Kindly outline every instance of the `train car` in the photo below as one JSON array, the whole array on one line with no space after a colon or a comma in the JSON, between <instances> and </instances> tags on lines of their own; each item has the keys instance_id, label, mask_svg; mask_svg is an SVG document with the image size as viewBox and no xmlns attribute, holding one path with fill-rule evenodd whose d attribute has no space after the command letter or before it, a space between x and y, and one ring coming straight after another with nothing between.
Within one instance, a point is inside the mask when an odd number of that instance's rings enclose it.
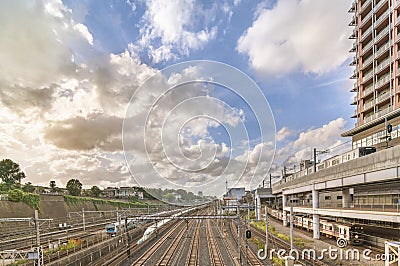
<instances>
[{"instance_id":1,"label":"train car","mask_svg":"<svg viewBox=\"0 0 400 266\"><path fill-rule=\"evenodd\" d=\"M320 220L320 234L329 237L334 237L333 223L327 220L321 219Z\"/></svg>"},{"instance_id":2,"label":"train car","mask_svg":"<svg viewBox=\"0 0 400 266\"><path fill-rule=\"evenodd\" d=\"M109 235L114 236L118 233L119 227L119 226L114 223L113 224L109 224L105 226L106 233Z\"/></svg>"},{"instance_id":3,"label":"train car","mask_svg":"<svg viewBox=\"0 0 400 266\"><path fill-rule=\"evenodd\" d=\"M303 217L301 216L294 216L293 219L293 224L295 227L302 228L303 226Z\"/></svg>"},{"instance_id":4,"label":"train car","mask_svg":"<svg viewBox=\"0 0 400 266\"><path fill-rule=\"evenodd\" d=\"M359 225L355 224L351 224L339 223L331 221L324 219L320 219L320 234L328 237L336 239L339 246L342 247L346 246L349 243L353 245L362 245L364 241L364 236L363 227ZM301 228L308 231L313 231L313 218L308 216L296 215L293 220L294 226ZM277 219L282 220L282 211L268 209L268 214Z\"/></svg>"},{"instance_id":5,"label":"train car","mask_svg":"<svg viewBox=\"0 0 400 266\"><path fill-rule=\"evenodd\" d=\"M136 221L135 219L131 219L127 221L127 225L125 228L125 220L122 220L119 222L114 223L106 225L105 228L107 234L113 236L114 236L120 232L126 231L125 230L126 227L129 230L134 228L138 225L144 223L142 222Z\"/></svg>"},{"instance_id":6,"label":"train car","mask_svg":"<svg viewBox=\"0 0 400 266\"><path fill-rule=\"evenodd\" d=\"M303 228L308 231L312 231L313 229L313 219L309 217L304 217L303 220Z\"/></svg>"},{"instance_id":7,"label":"train car","mask_svg":"<svg viewBox=\"0 0 400 266\"><path fill-rule=\"evenodd\" d=\"M337 240L342 240L353 245L362 245L364 241L364 227L356 224L349 224L335 223L334 226L334 235Z\"/></svg>"}]
</instances>

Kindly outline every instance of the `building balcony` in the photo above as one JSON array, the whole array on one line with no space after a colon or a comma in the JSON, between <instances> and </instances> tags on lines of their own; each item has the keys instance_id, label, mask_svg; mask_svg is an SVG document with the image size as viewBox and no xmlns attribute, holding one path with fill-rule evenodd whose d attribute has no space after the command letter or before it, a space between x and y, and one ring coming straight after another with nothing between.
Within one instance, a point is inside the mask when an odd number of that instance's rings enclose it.
<instances>
[{"instance_id":1,"label":"building balcony","mask_svg":"<svg viewBox=\"0 0 400 266\"><path fill-rule=\"evenodd\" d=\"M387 68L390 64L392 59L388 58L384 60L379 63L375 68L375 73L378 74L383 70Z\"/></svg>"},{"instance_id":2,"label":"building balcony","mask_svg":"<svg viewBox=\"0 0 400 266\"><path fill-rule=\"evenodd\" d=\"M355 0L351 5L350 9L347 11L350 13L355 13L356 11L357 2Z\"/></svg>"},{"instance_id":3,"label":"building balcony","mask_svg":"<svg viewBox=\"0 0 400 266\"><path fill-rule=\"evenodd\" d=\"M372 9L363 19L362 17L361 24L361 28L366 25L367 22L372 22L372 16L373 14Z\"/></svg>"},{"instance_id":4,"label":"building balcony","mask_svg":"<svg viewBox=\"0 0 400 266\"><path fill-rule=\"evenodd\" d=\"M350 50L348 51L351 52L356 52L357 50L357 42L354 42Z\"/></svg>"},{"instance_id":5,"label":"building balcony","mask_svg":"<svg viewBox=\"0 0 400 266\"><path fill-rule=\"evenodd\" d=\"M389 98L390 100L390 94L391 93L387 92L385 93L384 93L377 97L376 102L376 104L379 104L388 100Z\"/></svg>"},{"instance_id":6,"label":"building balcony","mask_svg":"<svg viewBox=\"0 0 400 266\"><path fill-rule=\"evenodd\" d=\"M371 5L372 0L367 0L361 7L360 13L361 12L363 12L367 7Z\"/></svg>"},{"instance_id":7,"label":"building balcony","mask_svg":"<svg viewBox=\"0 0 400 266\"><path fill-rule=\"evenodd\" d=\"M353 30L352 34L349 36L349 39L356 39L357 37L357 30Z\"/></svg>"},{"instance_id":8,"label":"building balcony","mask_svg":"<svg viewBox=\"0 0 400 266\"><path fill-rule=\"evenodd\" d=\"M384 4L388 3L388 0L383 0L381 1L374 7L374 11L375 13L379 11L383 6Z\"/></svg>"},{"instance_id":9,"label":"building balcony","mask_svg":"<svg viewBox=\"0 0 400 266\"><path fill-rule=\"evenodd\" d=\"M356 26L357 25L356 21L357 23L357 17L355 14L351 19L350 23L349 24L350 28L352 26Z\"/></svg>"},{"instance_id":10,"label":"building balcony","mask_svg":"<svg viewBox=\"0 0 400 266\"><path fill-rule=\"evenodd\" d=\"M367 123L375 119L376 117L376 115L374 114L371 115L366 117L365 116L364 123Z\"/></svg>"},{"instance_id":11,"label":"building balcony","mask_svg":"<svg viewBox=\"0 0 400 266\"><path fill-rule=\"evenodd\" d=\"M379 42L382 38L388 35L389 31L389 26L387 27L380 32L376 37L375 39L375 43Z\"/></svg>"},{"instance_id":12,"label":"building balcony","mask_svg":"<svg viewBox=\"0 0 400 266\"><path fill-rule=\"evenodd\" d=\"M354 83L352 89L351 88L350 92L354 92L358 91L359 88L358 81Z\"/></svg>"},{"instance_id":13,"label":"building balcony","mask_svg":"<svg viewBox=\"0 0 400 266\"><path fill-rule=\"evenodd\" d=\"M371 71L369 72L363 76L362 82L363 84L369 81L373 76L373 71Z\"/></svg>"},{"instance_id":14,"label":"building balcony","mask_svg":"<svg viewBox=\"0 0 400 266\"><path fill-rule=\"evenodd\" d=\"M351 20L349 24L347 25L350 26L356 26L356 23L357 19L356 15L354 15Z\"/></svg>"},{"instance_id":15,"label":"building balcony","mask_svg":"<svg viewBox=\"0 0 400 266\"><path fill-rule=\"evenodd\" d=\"M359 72L357 68L353 71L353 75L349 78L352 79L356 79L358 76Z\"/></svg>"},{"instance_id":16,"label":"building balcony","mask_svg":"<svg viewBox=\"0 0 400 266\"><path fill-rule=\"evenodd\" d=\"M390 12L390 10L385 11L377 20L376 19L375 26L376 28L380 26L382 22L386 20L389 16Z\"/></svg>"},{"instance_id":17,"label":"building balcony","mask_svg":"<svg viewBox=\"0 0 400 266\"><path fill-rule=\"evenodd\" d=\"M351 105L357 105L357 103L359 100L359 98L357 94L355 97L354 95L353 102L352 101Z\"/></svg>"},{"instance_id":18,"label":"building balcony","mask_svg":"<svg viewBox=\"0 0 400 266\"><path fill-rule=\"evenodd\" d=\"M376 113L376 118L382 117L383 116L391 112L392 110L393 112L393 108L391 105L390 107L380 110Z\"/></svg>"},{"instance_id":19,"label":"building balcony","mask_svg":"<svg viewBox=\"0 0 400 266\"><path fill-rule=\"evenodd\" d=\"M373 99L372 101L370 101L364 104L363 107L363 112L367 112L374 107L375 103Z\"/></svg>"},{"instance_id":20,"label":"building balcony","mask_svg":"<svg viewBox=\"0 0 400 266\"><path fill-rule=\"evenodd\" d=\"M357 56L353 56L353 58L350 64L348 65L353 66L357 64Z\"/></svg>"},{"instance_id":21,"label":"building balcony","mask_svg":"<svg viewBox=\"0 0 400 266\"><path fill-rule=\"evenodd\" d=\"M363 44L362 50L362 54L366 54L373 46L374 42L372 41L369 42L369 43L364 46Z\"/></svg>"},{"instance_id":22,"label":"building balcony","mask_svg":"<svg viewBox=\"0 0 400 266\"><path fill-rule=\"evenodd\" d=\"M359 108L355 109L353 115L352 114L351 118L355 118L359 116L359 109L357 109Z\"/></svg>"},{"instance_id":23,"label":"building balcony","mask_svg":"<svg viewBox=\"0 0 400 266\"><path fill-rule=\"evenodd\" d=\"M363 41L367 38L365 37L371 36L372 31L372 27L368 28L365 32L363 30L362 37L361 41ZM355 39L357 35L357 34L358 33L354 33L355 29L353 32L353 34L355 34L355 38L349 38L351 39Z\"/></svg>"},{"instance_id":24,"label":"building balcony","mask_svg":"<svg viewBox=\"0 0 400 266\"><path fill-rule=\"evenodd\" d=\"M363 97L365 97L371 94L372 92L373 94L374 88L373 84L372 84L369 86L364 88L363 93Z\"/></svg>"},{"instance_id":25,"label":"building balcony","mask_svg":"<svg viewBox=\"0 0 400 266\"><path fill-rule=\"evenodd\" d=\"M389 82L390 82L391 79L390 74L388 74L382 77L377 81L375 85L375 89L378 89L385 85Z\"/></svg>"},{"instance_id":26,"label":"building balcony","mask_svg":"<svg viewBox=\"0 0 400 266\"><path fill-rule=\"evenodd\" d=\"M375 57L371 56L369 58L364 61L363 61L362 65L362 69L365 70L366 66L367 67L373 62L374 58Z\"/></svg>"},{"instance_id":27,"label":"building balcony","mask_svg":"<svg viewBox=\"0 0 400 266\"><path fill-rule=\"evenodd\" d=\"M376 52L375 54L375 58L377 58L383 54L384 53L388 51L390 47L390 43L389 42L379 48Z\"/></svg>"}]
</instances>

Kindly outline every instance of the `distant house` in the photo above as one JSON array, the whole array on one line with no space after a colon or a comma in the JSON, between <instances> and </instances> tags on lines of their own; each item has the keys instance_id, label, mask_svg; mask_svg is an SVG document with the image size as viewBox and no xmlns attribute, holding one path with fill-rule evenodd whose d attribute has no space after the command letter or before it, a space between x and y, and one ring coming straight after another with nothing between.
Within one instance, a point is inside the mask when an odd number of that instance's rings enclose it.
<instances>
[{"instance_id":1,"label":"distant house","mask_svg":"<svg viewBox=\"0 0 400 266\"><path fill-rule=\"evenodd\" d=\"M143 200L144 198L143 192L141 191L135 191L135 195L138 199Z\"/></svg>"},{"instance_id":2,"label":"distant house","mask_svg":"<svg viewBox=\"0 0 400 266\"><path fill-rule=\"evenodd\" d=\"M179 193L173 192L172 193L175 197L176 200L181 200L182 198L182 197Z\"/></svg>"},{"instance_id":3,"label":"distant house","mask_svg":"<svg viewBox=\"0 0 400 266\"><path fill-rule=\"evenodd\" d=\"M117 196L122 198L126 198L131 196L135 196L135 192L134 188L130 187L120 187L118 191L118 192Z\"/></svg>"},{"instance_id":4,"label":"distant house","mask_svg":"<svg viewBox=\"0 0 400 266\"><path fill-rule=\"evenodd\" d=\"M114 187L108 187L102 191L102 197L109 198L115 198L117 195L118 188Z\"/></svg>"}]
</instances>

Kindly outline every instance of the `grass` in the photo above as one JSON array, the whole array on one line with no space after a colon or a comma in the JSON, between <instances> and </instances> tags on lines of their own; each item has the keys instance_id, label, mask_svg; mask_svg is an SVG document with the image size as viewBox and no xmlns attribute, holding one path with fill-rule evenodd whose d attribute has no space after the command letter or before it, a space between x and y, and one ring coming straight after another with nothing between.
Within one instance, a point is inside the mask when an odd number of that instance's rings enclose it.
<instances>
[{"instance_id":1,"label":"grass","mask_svg":"<svg viewBox=\"0 0 400 266\"><path fill-rule=\"evenodd\" d=\"M277 231L276 230L274 226L270 225L268 227L268 232L273 235L287 242L290 242L290 236L286 234L281 233ZM293 242L296 247L301 248L301 249L305 247L305 243L304 239L296 237L295 237ZM265 221L256 222L252 221L251 224L260 229L264 232L266 228Z\"/></svg>"}]
</instances>

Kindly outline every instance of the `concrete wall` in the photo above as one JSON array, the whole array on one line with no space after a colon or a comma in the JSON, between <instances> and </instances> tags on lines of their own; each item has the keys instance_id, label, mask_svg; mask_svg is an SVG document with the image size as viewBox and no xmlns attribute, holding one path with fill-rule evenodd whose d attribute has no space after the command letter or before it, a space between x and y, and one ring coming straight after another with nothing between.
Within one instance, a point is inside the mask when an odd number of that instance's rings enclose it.
<instances>
[{"instance_id":1,"label":"concrete wall","mask_svg":"<svg viewBox=\"0 0 400 266\"><path fill-rule=\"evenodd\" d=\"M91 202L79 202L75 204L67 204L64 200L63 196L59 195L41 195L40 206L40 218L52 218L67 217L69 212L81 212L83 208L87 211L96 211L97 206L97 210L105 211L110 210L115 210L117 207L106 204L97 204L95 205ZM20 202L13 202L4 200L0 200L0 218L19 218L34 217L34 209L33 209L24 203Z\"/></svg>"}]
</instances>

